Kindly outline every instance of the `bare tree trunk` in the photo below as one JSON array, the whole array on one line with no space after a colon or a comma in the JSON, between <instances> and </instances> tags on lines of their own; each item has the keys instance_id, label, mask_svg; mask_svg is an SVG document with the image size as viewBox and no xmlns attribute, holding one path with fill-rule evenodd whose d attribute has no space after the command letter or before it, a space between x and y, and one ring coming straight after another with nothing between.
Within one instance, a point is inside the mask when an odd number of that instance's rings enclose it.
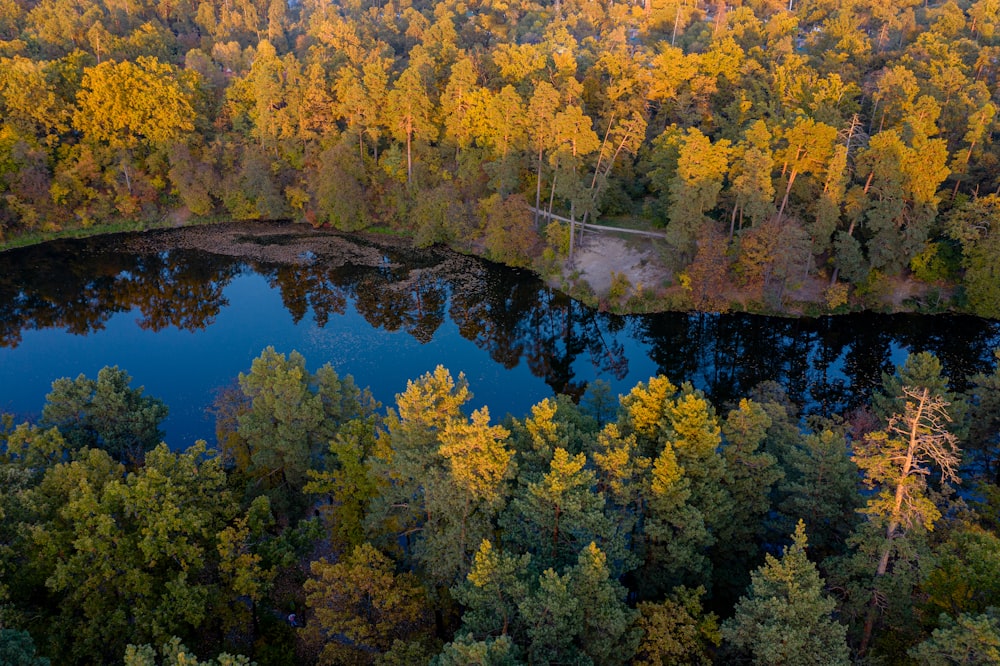
<instances>
[{"instance_id":1,"label":"bare tree trunk","mask_svg":"<svg viewBox=\"0 0 1000 666\"><path fill-rule=\"evenodd\" d=\"M412 179L412 167L411 146L411 142L412 132L407 132L407 184L410 184Z\"/></svg>"},{"instance_id":2,"label":"bare tree trunk","mask_svg":"<svg viewBox=\"0 0 1000 666\"><path fill-rule=\"evenodd\" d=\"M574 204L571 200L570 225L569 252L568 260L571 265L573 261L574 247L575 218L575 209Z\"/></svg>"},{"instance_id":3,"label":"bare tree trunk","mask_svg":"<svg viewBox=\"0 0 1000 666\"><path fill-rule=\"evenodd\" d=\"M783 213L787 204L792 187L798 172L793 168L789 176L789 180L777 216L779 222L782 218Z\"/></svg>"},{"instance_id":4,"label":"bare tree trunk","mask_svg":"<svg viewBox=\"0 0 1000 666\"><path fill-rule=\"evenodd\" d=\"M538 153L538 163L536 179L536 192L534 220L535 226L538 227L540 203L541 181L542 165L543 151L540 145Z\"/></svg>"},{"instance_id":5,"label":"bare tree trunk","mask_svg":"<svg viewBox=\"0 0 1000 666\"><path fill-rule=\"evenodd\" d=\"M680 17L681 2L678 1L672 35L671 40L671 46L673 47L675 44L678 28Z\"/></svg>"},{"instance_id":6,"label":"bare tree trunk","mask_svg":"<svg viewBox=\"0 0 1000 666\"><path fill-rule=\"evenodd\" d=\"M547 213L550 221L552 220L552 216L554 197L554 192L556 184L557 172L554 172L550 192L550 196Z\"/></svg>"}]
</instances>

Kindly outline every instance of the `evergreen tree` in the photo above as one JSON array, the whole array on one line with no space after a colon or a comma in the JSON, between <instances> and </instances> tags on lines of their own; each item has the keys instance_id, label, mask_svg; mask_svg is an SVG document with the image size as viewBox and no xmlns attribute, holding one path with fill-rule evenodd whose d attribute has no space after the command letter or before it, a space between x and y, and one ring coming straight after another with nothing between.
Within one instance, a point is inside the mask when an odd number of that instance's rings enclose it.
<instances>
[{"instance_id":1,"label":"evergreen tree","mask_svg":"<svg viewBox=\"0 0 1000 666\"><path fill-rule=\"evenodd\" d=\"M986 613L977 615L964 613L953 619L946 615L941 618L941 627L935 630L932 636L910 650L908 655L920 666L944 666L974 664L983 666L1000 664L1000 620L994 608Z\"/></svg>"},{"instance_id":2,"label":"evergreen tree","mask_svg":"<svg viewBox=\"0 0 1000 666\"><path fill-rule=\"evenodd\" d=\"M755 664L772 666L789 665L804 665L829 666L850 663L846 639L846 628L831 617L835 602L823 593L823 582L814 564L808 560L806 553L807 540L804 525L800 520L791 546L784 548L780 559L767 555L765 564L752 573L749 591L736 605L734 617L723 623L722 630L724 640L740 653L749 655Z\"/></svg>"},{"instance_id":3,"label":"evergreen tree","mask_svg":"<svg viewBox=\"0 0 1000 666\"><path fill-rule=\"evenodd\" d=\"M306 602L313 613L303 632L304 639L319 650L319 664L372 664L376 657L392 649L395 641L408 642L426 638L430 631L431 621L426 594L414 575L408 573L396 574L394 562L367 543L358 546L341 562L331 563L322 558L311 565L312 577L305 582Z\"/></svg>"},{"instance_id":4,"label":"evergreen tree","mask_svg":"<svg viewBox=\"0 0 1000 666\"><path fill-rule=\"evenodd\" d=\"M63 378L54 381L42 412L42 425L58 428L72 448L94 447L103 449L121 462L141 463L143 454L160 443L163 434L158 428L169 411L161 400L143 395L143 386L136 389L129 388L132 379L127 372L116 366L101 368L95 381L81 374L74 380Z\"/></svg>"},{"instance_id":5,"label":"evergreen tree","mask_svg":"<svg viewBox=\"0 0 1000 666\"><path fill-rule=\"evenodd\" d=\"M704 613L701 601L705 588L690 589L679 587L674 589L668 597L660 603L642 602L637 606L641 615L637 623L643 634L638 648L635 662L637 666L666 666L677 663L708 665L712 664L712 656L722 639L717 618L713 613Z\"/></svg>"}]
</instances>

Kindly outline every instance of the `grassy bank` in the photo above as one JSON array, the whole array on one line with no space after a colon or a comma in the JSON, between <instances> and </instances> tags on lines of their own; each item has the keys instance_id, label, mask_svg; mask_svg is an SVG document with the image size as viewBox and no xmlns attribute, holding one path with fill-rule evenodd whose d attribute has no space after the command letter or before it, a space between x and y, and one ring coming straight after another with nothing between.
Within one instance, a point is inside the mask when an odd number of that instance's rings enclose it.
<instances>
[{"instance_id":1,"label":"grassy bank","mask_svg":"<svg viewBox=\"0 0 1000 666\"><path fill-rule=\"evenodd\" d=\"M70 228L53 231L35 231L15 235L0 241L0 252L39 244L59 239L72 239L131 232L139 232L160 229L216 224L232 219L224 216L206 216L202 217L192 216L179 223L174 216L169 215L159 220L115 220L83 227Z\"/></svg>"}]
</instances>

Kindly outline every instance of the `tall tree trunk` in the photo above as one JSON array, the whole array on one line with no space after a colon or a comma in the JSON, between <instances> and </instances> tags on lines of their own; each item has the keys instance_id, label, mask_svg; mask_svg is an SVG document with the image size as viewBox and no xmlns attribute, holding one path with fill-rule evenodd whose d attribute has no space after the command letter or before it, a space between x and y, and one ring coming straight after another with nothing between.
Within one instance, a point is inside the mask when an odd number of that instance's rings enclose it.
<instances>
[{"instance_id":1,"label":"tall tree trunk","mask_svg":"<svg viewBox=\"0 0 1000 666\"><path fill-rule=\"evenodd\" d=\"M876 570L872 595L858 651L859 658L864 656L870 643L877 617L878 601L878 581L886 574L892 549L892 541L899 526L906 490L905 486L910 477L925 409L930 396L928 388L924 387L915 414L910 422L909 439L907 450L895 491L893 509L886 530L886 542Z\"/></svg>"},{"instance_id":2,"label":"tall tree trunk","mask_svg":"<svg viewBox=\"0 0 1000 666\"><path fill-rule=\"evenodd\" d=\"M407 184L410 185L412 178L412 166L411 147L411 143L412 131L407 131Z\"/></svg>"},{"instance_id":3,"label":"tall tree trunk","mask_svg":"<svg viewBox=\"0 0 1000 666\"><path fill-rule=\"evenodd\" d=\"M790 173L788 182L777 216L778 221L780 221L788 201L791 189L798 173L796 169L793 168Z\"/></svg>"},{"instance_id":4,"label":"tall tree trunk","mask_svg":"<svg viewBox=\"0 0 1000 666\"><path fill-rule=\"evenodd\" d=\"M680 18L680 11L682 2L678 1L675 17L671 40L671 47L675 46L675 43L679 24Z\"/></svg>"},{"instance_id":5,"label":"tall tree trunk","mask_svg":"<svg viewBox=\"0 0 1000 666\"><path fill-rule=\"evenodd\" d=\"M570 227L569 252L569 262L571 265L573 261L574 247L575 218L575 211L574 204L571 200Z\"/></svg>"},{"instance_id":6,"label":"tall tree trunk","mask_svg":"<svg viewBox=\"0 0 1000 666\"><path fill-rule=\"evenodd\" d=\"M540 204L541 180L542 168L543 150L540 145L538 153L538 162L536 178L536 196L535 203L534 222L537 229L538 225Z\"/></svg>"}]
</instances>

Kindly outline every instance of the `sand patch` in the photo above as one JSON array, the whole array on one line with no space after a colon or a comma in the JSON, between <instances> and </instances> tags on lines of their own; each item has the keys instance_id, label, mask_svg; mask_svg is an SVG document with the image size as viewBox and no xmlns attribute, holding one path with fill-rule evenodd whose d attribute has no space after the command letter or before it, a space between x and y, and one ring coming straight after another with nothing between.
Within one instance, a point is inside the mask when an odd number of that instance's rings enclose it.
<instances>
[{"instance_id":1,"label":"sand patch","mask_svg":"<svg viewBox=\"0 0 1000 666\"><path fill-rule=\"evenodd\" d=\"M581 278L589 284L599 299L607 296L612 282L613 273L625 274L634 289L640 285L644 289L656 289L667 285L672 279L671 273L663 264L651 243L647 241L640 241L644 246L637 246L624 239L608 234L591 234L585 236L583 242L575 248L572 265L567 266L567 273L578 272Z\"/></svg>"}]
</instances>

